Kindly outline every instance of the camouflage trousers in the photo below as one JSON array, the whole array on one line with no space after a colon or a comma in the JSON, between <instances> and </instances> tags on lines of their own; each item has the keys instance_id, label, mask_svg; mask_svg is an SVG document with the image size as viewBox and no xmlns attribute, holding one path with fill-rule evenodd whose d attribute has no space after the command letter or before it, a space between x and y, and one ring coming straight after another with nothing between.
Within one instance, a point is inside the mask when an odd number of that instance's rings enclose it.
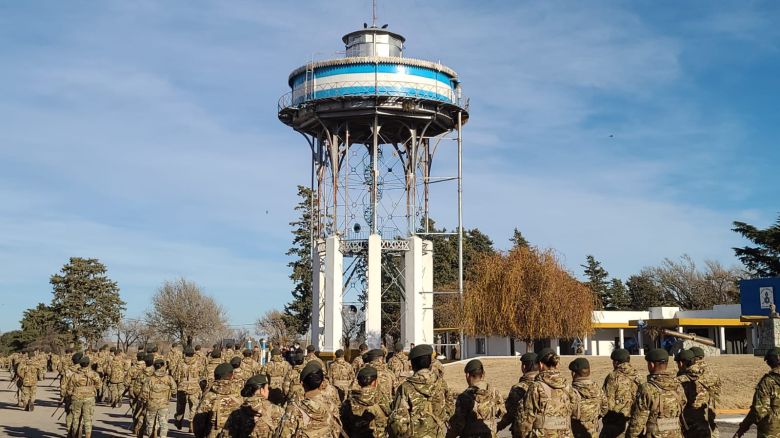
<instances>
[{"instance_id":1,"label":"camouflage trousers","mask_svg":"<svg viewBox=\"0 0 780 438\"><path fill-rule=\"evenodd\" d=\"M80 431L83 430L86 435L91 433L95 402L95 398L87 398L89 399L72 400L71 404L72 416L70 432L70 437L75 438L80 436Z\"/></svg>"},{"instance_id":2,"label":"camouflage trousers","mask_svg":"<svg viewBox=\"0 0 780 438\"><path fill-rule=\"evenodd\" d=\"M599 436L599 422L598 418L591 421L587 421L583 422L578 420L572 420L572 430L574 438L594 438Z\"/></svg>"},{"instance_id":3,"label":"camouflage trousers","mask_svg":"<svg viewBox=\"0 0 780 438\"><path fill-rule=\"evenodd\" d=\"M625 434L628 425L629 419L621 414L614 412L608 412L602 421L602 429L599 435L599 438L623 438Z\"/></svg>"},{"instance_id":4,"label":"camouflage trousers","mask_svg":"<svg viewBox=\"0 0 780 438\"><path fill-rule=\"evenodd\" d=\"M71 397L67 396L63 398L63 407L65 414L65 427L66 431L70 431L73 417L72 410L72 406Z\"/></svg>"},{"instance_id":5,"label":"camouflage trousers","mask_svg":"<svg viewBox=\"0 0 780 438\"><path fill-rule=\"evenodd\" d=\"M145 411L144 401L139 398L134 398L132 406L132 421L134 434L137 436L142 436L144 427Z\"/></svg>"},{"instance_id":6,"label":"camouflage trousers","mask_svg":"<svg viewBox=\"0 0 780 438\"><path fill-rule=\"evenodd\" d=\"M190 394L184 391L178 391L176 398L176 411L174 417L176 421L181 422L184 418L185 411L187 411L187 418L191 426L193 415L193 409L199 404L201 395L199 392Z\"/></svg>"},{"instance_id":7,"label":"camouflage trousers","mask_svg":"<svg viewBox=\"0 0 780 438\"><path fill-rule=\"evenodd\" d=\"M21 386L19 389L19 406L27 409L28 407L31 408L34 403L36 396L37 388L36 384L32 386Z\"/></svg>"},{"instance_id":8,"label":"camouflage trousers","mask_svg":"<svg viewBox=\"0 0 780 438\"><path fill-rule=\"evenodd\" d=\"M146 409L145 413L146 421L146 433L149 437L166 438L168 430L168 421L169 409L167 405L165 407L157 409ZM155 435L155 430L160 431Z\"/></svg>"},{"instance_id":9,"label":"camouflage trousers","mask_svg":"<svg viewBox=\"0 0 780 438\"><path fill-rule=\"evenodd\" d=\"M121 396L123 393L125 388L124 384L120 382L121 383L109 383L107 392L108 396L108 401L113 405L119 405Z\"/></svg>"}]
</instances>

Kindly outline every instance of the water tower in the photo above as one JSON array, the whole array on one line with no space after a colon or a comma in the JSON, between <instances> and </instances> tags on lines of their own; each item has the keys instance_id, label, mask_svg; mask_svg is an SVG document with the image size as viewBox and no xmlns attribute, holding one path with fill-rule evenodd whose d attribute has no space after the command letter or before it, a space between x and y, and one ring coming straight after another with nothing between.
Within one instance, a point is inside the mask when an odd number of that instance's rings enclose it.
<instances>
[{"instance_id":1,"label":"water tower","mask_svg":"<svg viewBox=\"0 0 780 438\"><path fill-rule=\"evenodd\" d=\"M462 293L462 144L461 129L469 117L456 72L441 63L404 57L404 37L387 29L363 24L364 28L347 34L342 38L346 48L345 57L308 63L292 71L287 81L291 91L281 97L278 109L278 119L304 136L311 150L311 187L315 195L311 228L313 239L313 282L312 343L327 354L342 347L345 296L360 288L367 344L374 349L380 344L383 313L395 305L400 315L397 322L403 344L434 343L433 295ZM458 242L460 264L457 290L433 291L433 246L429 240L428 220L434 186L450 183L454 188L453 202L443 210L453 217L457 211L457 230L451 234ZM449 150L452 175L432 174L434 158L442 155ZM387 291L393 288L399 292L397 299L389 300Z\"/></svg>"}]
</instances>

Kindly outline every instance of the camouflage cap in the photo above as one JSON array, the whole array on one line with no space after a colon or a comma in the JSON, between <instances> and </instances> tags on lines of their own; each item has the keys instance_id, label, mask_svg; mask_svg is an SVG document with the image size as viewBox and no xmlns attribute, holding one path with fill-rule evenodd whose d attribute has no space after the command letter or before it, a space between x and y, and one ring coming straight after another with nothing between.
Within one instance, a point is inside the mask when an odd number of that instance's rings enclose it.
<instances>
[{"instance_id":1,"label":"camouflage cap","mask_svg":"<svg viewBox=\"0 0 780 438\"><path fill-rule=\"evenodd\" d=\"M378 374L376 369L374 367L370 366L365 366L358 371L357 376L361 379L376 378Z\"/></svg>"},{"instance_id":2,"label":"camouflage cap","mask_svg":"<svg viewBox=\"0 0 780 438\"><path fill-rule=\"evenodd\" d=\"M645 358L647 362L667 362L669 358L669 353L665 349L659 348L650 350L646 355Z\"/></svg>"},{"instance_id":3,"label":"camouflage cap","mask_svg":"<svg viewBox=\"0 0 780 438\"><path fill-rule=\"evenodd\" d=\"M536 363L540 363L546 356L552 355L556 355L556 353L554 349L547 347L549 348L544 348L537 353Z\"/></svg>"},{"instance_id":4,"label":"camouflage cap","mask_svg":"<svg viewBox=\"0 0 780 438\"><path fill-rule=\"evenodd\" d=\"M630 352L626 349L624 349L620 348L622 349L617 349L612 352L610 356L611 360L621 362L625 362L629 361L630 357Z\"/></svg>"},{"instance_id":5,"label":"camouflage cap","mask_svg":"<svg viewBox=\"0 0 780 438\"><path fill-rule=\"evenodd\" d=\"M533 352L527 352L520 357L520 361L524 364L533 364L535 363L537 358L537 354Z\"/></svg>"},{"instance_id":6,"label":"camouflage cap","mask_svg":"<svg viewBox=\"0 0 780 438\"><path fill-rule=\"evenodd\" d=\"M412 348L409 354L409 358L410 360L427 355L429 356L433 354L433 349L430 345L426 344L422 344L416 346Z\"/></svg>"},{"instance_id":7,"label":"camouflage cap","mask_svg":"<svg viewBox=\"0 0 780 438\"><path fill-rule=\"evenodd\" d=\"M590 369L589 361L585 358L577 358L570 363L568 367L570 371L576 372L588 369Z\"/></svg>"},{"instance_id":8,"label":"camouflage cap","mask_svg":"<svg viewBox=\"0 0 780 438\"><path fill-rule=\"evenodd\" d=\"M312 374L322 370L321 365L316 361L310 361L306 365L301 372L300 376L300 380L303 381L307 377Z\"/></svg>"},{"instance_id":9,"label":"camouflage cap","mask_svg":"<svg viewBox=\"0 0 780 438\"><path fill-rule=\"evenodd\" d=\"M464 373L469 374L471 374L479 372L484 371L483 365L481 361L477 359L473 359L468 362L464 368Z\"/></svg>"},{"instance_id":10,"label":"camouflage cap","mask_svg":"<svg viewBox=\"0 0 780 438\"><path fill-rule=\"evenodd\" d=\"M153 365L156 367L160 367L164 365L165 365L165 361L163 359L159 359L159 358L154 360Z\"/></svg>"},{"instance_id":11,"label":"camouflage cap","mask_svg":"<svg viewBox=\"0 0 780 438\"><path fill-rule=\"evenodd\" d=\"M765 360L769 358L771 356L780 357L780 348L776 347L771 349L766 352L764 358Z\"/></svg>"},{"instance_id":12,"label":"camouflage cap","mask_svg":"<svg viewBox=\"0 0 780 438\"><path fill-rule=\"evenodd\" d=\"M703 358L705 357L705 353L703 349L701 347L695 346L690 348L690 351L692 351L695 357L698 358Z\"/></svg>"},{"instance_id":13,"label":"camouflage cap","mask_svg":"<svg viewBox=\"0 0 780 438\"><path fill-rule=\"evenodd\" d=\"M316 348L312 345L308 345L306 348L307 353L312 353L316 351Z\"/></svg>"},{"instance_id":14,"label":"camouflage cap","mask_svg":"<svg viewBox=\"0 0 780 438\"><path fill-rule=\"evenodd\" d=\"M234 370L232 365L228 363L222 363L217 366L214 371L214 376L216 380L225 380L228 376L232 375Z\"/></svg>"},{"instance_id":15,"label":"camouflage cap","mask_svg":"<svg viewBox=\"0 0 780 438\"><path fill-rule=\"evenodd\" d=\"M86 366L90 364L90 361L89 356L85 355L81 356L78 363L83 367Z\"/></svg>"},{"instance_id":16,"label":"camouflage cap","mask_svg":"<svg viewBox=\"0 0 780 438\"><path fill-rule=\"evenodd\" d=\"M233 368L237 368L241 366L242 360L242 358L237 356L235 357L234 357L230 360L230 364Z\"/></svg>"},{"instance_id":17,"label":"camouflage cap","mask_svg":"<svg viewBox=\"0 0 780 438\"><path fill-rule=\"evenodd\" d=\"M282 355L281 354L281 350L278 348L273 348L271 351L271 355L274 356Z\"/></svg>"},{"instance_id":18,"label":"camouflage cap","mask_svg":"<svg viewBox=\"0 0 780 438\"><path fill-rule=\"evenodd\" d=\"M154 361L155 356L151 353L146 353L144 359L145 363L149 364L147 365L152 365Z\"/></svg>"},{"instance_id":19,"label":"camouflage cap","mask_svg":"<svg viewBox=\"0 0 780 438\"><path fill-rule=\"evenodd\" d=\"M192 356L195 354L195 350L190 346L187 346L184 350L183 352L185 356Z\"/></svg>"},{"instance_id":20,"label":"camouflage cap","mask_svg":"<svg viewBox=\"0 0 780 438\"><path fill-rule=\"evenodd\" d=\"M248 379L246 382L247 385L251 385L260 387L268 383L268 381L266 375L262 374L257 374Z\"/></svg>"},{"instance_id":21,"label":"camouflage cap","mask_svg":"<svg viewBox=\"0 0 780 438\"><path fill-rule=\"evenodd\" d=\"M344 350L342 349L338 349L337 351L336 349L335 356L336 358L340 358L344 356Z\"/></svg>"},{"instance_id":22,"label":"camouflage cap","mask_svg":"<svg viewBox=\"0 0 780 438\"><path fill-rule=\"evenodd\" d=\"M72 363L74 364L78 364L83 355L83 353L79 352L75 352L71 357Z\"/></svg>"},{"instance_id":23,"label":"camouflage cap","mask_svg":"<svg viewBox=\"0 0 780 438\"><path fill-rule=\"evenodd\" d=\"M365 353L365 359L363 359L367 362L370 362L377 359L385 357L384 356L384 351L380 349L374 349Z\"/></svg>"}]
</instances>

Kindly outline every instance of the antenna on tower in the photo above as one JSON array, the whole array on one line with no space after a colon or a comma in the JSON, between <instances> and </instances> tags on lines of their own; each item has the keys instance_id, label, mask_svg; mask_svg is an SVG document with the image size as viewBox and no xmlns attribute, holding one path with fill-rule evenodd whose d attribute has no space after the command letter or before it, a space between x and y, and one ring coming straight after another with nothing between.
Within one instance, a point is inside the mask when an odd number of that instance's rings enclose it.
<instances>
[{"instance_id":1,"label":"antenna on tower","mask_svg":"<svg viewBox=\"0 0 780 438\"><path fill-rule=\"evenodd\" d=\"M372 0L372 27L376 27L377 17L377 0Z\"/></svg>"}]
</instances>

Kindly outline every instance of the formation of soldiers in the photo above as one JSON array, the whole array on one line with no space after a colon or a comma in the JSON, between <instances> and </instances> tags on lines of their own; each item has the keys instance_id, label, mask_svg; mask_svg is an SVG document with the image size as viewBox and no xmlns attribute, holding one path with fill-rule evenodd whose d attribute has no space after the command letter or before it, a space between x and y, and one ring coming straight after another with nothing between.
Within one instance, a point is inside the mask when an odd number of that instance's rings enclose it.
<instances>
[{"instance_id":1,"label":"formation of soldiers","mask_svg":"<svg viewBox=\"0 0 780 438\"><path fill-rule=\"evenodd\" d=\"M430 345L417 345L407 354L399 343L392 353L360 345L360 354L348 364L341 349L326 365L311 346L305 351L272 349L269 362L262 366L257 351L243 350L238 346L214 347L208 355L196 347L174 345L165 356L154 347L137 353L134 361L115 349L49 355L33 351L3 359L17 385L20 408L33 410L37 383L43 379L47 369L58 372L67 437L91 437L95 402L120 408L126 395L129 400L133 435L166 438L170 421L169 404L173 396L177 403L172 422L178 430L186 427L197 437L432 437L496 437L498 432L508 427L513 437L656 437L660 438L719 437L714 415L720 399L721 380L709 367L700 348L681 351L671 359L665 349L650 350L645 357L648 375L641 379L627 350L615 350L611 355L613 370L602 384L592 380L588 359L578 357L568 365L571 381L559 370L560 357L550 348L520 357L522 375L505 399L487 383L485 369L479 360L468 361L463 372L468 388L457 396L452 395L443 376L443 369ZM751 408L734 437L740 437L755 423L759 437L780 437L780 348L768 352L764 358L771 370L759 381ZM668 362L673 360L677 366L676 375Z\"/></svg>"}]
</instances>

